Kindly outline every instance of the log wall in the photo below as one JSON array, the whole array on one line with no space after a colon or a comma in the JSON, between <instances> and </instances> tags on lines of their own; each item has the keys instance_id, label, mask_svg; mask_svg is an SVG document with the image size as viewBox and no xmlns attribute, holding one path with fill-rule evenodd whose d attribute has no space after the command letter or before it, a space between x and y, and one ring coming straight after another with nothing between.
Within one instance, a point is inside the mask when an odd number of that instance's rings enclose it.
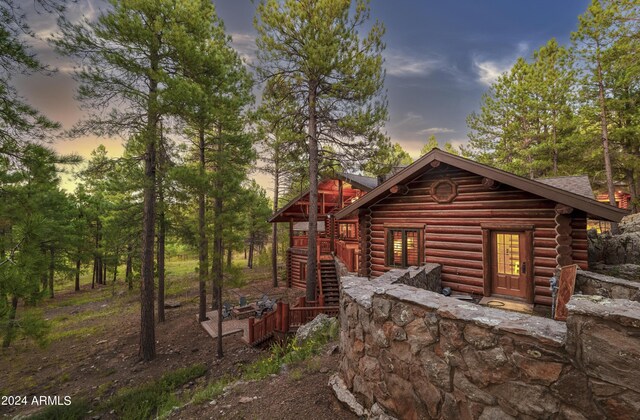
<instances>
[{"instance_id":1,"label":"log wall","mask_svg":"<svg viewBox=\"0 0 640 420\"><path fill-rule=\"evenodd\" d=\"M363 267L369 267L365 275L377 277L392 268L385 266L385 224L390 227L395 223L425 224L423 262L442 264L442 286L461 292L483 295L483 251L482 224L515 224L530 225L534 226L533 239L534 303L551 305L549 281L557 264L555 207L557 203L505 185L494 185L477 175L445 165L440 165L407 184L409 188L406 194L392 194L372 205L370 215L360 214L360 221L369 232L360 231L371 238L367 247L361 246ZM575 211L570 214L572 245L571 258L583 269L587 268L586 214ZM449 179L457 185L457 196L449 203L438 203L431 195L431 185L443 179Z\"/></svg>"}]
</instances>

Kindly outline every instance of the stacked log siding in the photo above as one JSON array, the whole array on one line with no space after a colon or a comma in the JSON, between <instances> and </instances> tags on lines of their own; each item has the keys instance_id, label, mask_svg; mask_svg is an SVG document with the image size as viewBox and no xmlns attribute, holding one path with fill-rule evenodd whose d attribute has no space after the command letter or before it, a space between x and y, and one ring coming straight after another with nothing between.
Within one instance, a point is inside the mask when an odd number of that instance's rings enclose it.
<instances>
[{"instance_id":1,"label":"stacked log siding","mask_svg":"<svg viewBox=\"0 0 640 420\"><path fill-rule=\"evenodd\" d=\"M409 190L405 195L391 194L371 205L370 242L363 252L363 262L370 262L366 275L377 277L392 268L385 266L385 226L391 226L395 223L424 225L424 253L422 261L442 264L442 285L456 291L482 295L484 286L482 224L529 225L534 227L533 238L534 303L550 305L549 280L556 267L556 241L555 202L506 185L500 185L493 189L483 185L483 177L445 164L431 169L407 184ZM586 213L575 210L572 215L572 259L583 269L587 269ZM451 179L457 186L457 196L449 203L437 203L431 195L432 183L443 179Z\"/></svg>"}]
</instances>

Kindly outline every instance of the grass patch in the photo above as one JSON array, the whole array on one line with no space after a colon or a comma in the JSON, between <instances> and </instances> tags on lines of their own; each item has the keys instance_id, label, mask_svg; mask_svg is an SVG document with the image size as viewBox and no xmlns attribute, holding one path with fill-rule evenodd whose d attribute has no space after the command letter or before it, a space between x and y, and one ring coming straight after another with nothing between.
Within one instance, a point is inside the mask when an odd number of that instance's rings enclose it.
<instances>
[{"instance_id":1,"label":"grass patch","mask_svg":"<svg viewBox=\"0 0 640 420\"><path fill-rule=\"evenodd\" d=\"M46 306L53 308L58 307L78 306L111 298L111 289L106 287L100 289L80 292L78 295L71 295L73 296L66 295L64 299L60 300L49 300L50 304Z\"/></svg>"},{"instance_id":2,"label":"grass patch","mask_svg":"<svg viewBox=\"0 0 640 420\"><path fill-rule=\"evenodd\" d=\"M174 371L166 374L160 379L152 383L133 388L126 388L122 389L114 396L109 399L104 405L100 407L100 411L109 411L114 410L117 417L124 419L134 419L153 418L161 416L171 410L172 407L181 404L177 397L174 393L178 388L192 380L206 374L206 366L198 364L192 366Z\"/></svg>"},{"instance_id":3,"label":"grass patch","mask_svg":"<svg viewBox=\"0 0 640 420\"><path fill-rule=\"evenodd\" d=\"M199 390L194 394L191 402L195 404L200 404L207 401L210 401L221 395L224 391L225 387L232 382L233 382L231 378L227 377L223 377L210 384L206 385L204 388Z\"/></svg>"},{"instance_id":4,"label":"grass patch","mask_svg":"<svg viewBox=\"0 0 640 420\"><path fill-rule=\"evenodd\" d=\"M259 360L247 366L242 377L249 380L260 380L265 378L270 375L279 373L282 365L288 365L298 363L308 359L318 354L324 345L331 341L336 339L338 334L338 322L333 322L324 328L319 330L305 341L299 344L294 338L283 344L276 344L272 346L270 355Z\"/></svg>"},{"instance_id":5,"label":"grass patch","mask_svg":"<svg viewBox=\"0 0 640 420\"><path fill-rule=\"evenodd\" d=\"M90 409L89 403L83 399L72 401L70 405L66 406L61 405L59 406L49 406L37 413L29 417L30 420L77 420L85 418Z\"/></svg>"},{"instance_id":6,"label":"grass patch","mask_svg":"<svg viewBox=\"0 0 640 420\"><path fill-rule=\"evenodd\" d=\"M55 341L68 338L77 337L88 337L95 334L105 329L103 328L105 327L96 325L94 326L82 327L74 329L69 329L58 331L53 332L49 334L48 339L50 341Z\"/></svg>"},{"instance_id":7,"label":"grass patch","mask_svg":"<svg viewBox=\"0 0 640 420\"><path fill-rule=\"evenodd\" d=\"M296 369L291 370L289 374L289 377L295 381L297 381L301 380L304 376L304 372L303 370L299 368L294 368Z\"/></svg>"}]
</instances>

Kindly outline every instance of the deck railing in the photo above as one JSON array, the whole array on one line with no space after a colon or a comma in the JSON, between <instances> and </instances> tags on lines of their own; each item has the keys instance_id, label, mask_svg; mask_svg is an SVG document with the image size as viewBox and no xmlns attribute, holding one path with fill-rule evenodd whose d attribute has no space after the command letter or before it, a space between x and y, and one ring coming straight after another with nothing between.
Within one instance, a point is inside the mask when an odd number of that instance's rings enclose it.
<instances>
[{"instance_id":1,"label":"deck railing","mask_svg":"<svg viewBox=\"0 0 640 420\"><path fill-rule=\"evenodd\" d=\"M258 345L273 337L276 333L280 333L284 334L294 332L301 326L311 321L320 313L324 313L330 316L337 316L339 312L339 307L335 306L324 306L324 302L322 298L317 301L306 302L302 296L292 308L288 303L278 302L276 310L268 313L258 320L253 317L249 318L248 323L248 340L250 345Z\"/></svg>"},{"instance_id":2,"label":"deck railing","mask_svg":"<svg viewBox=\"0 0 640 420\"><path fill-rule=\"evenodd\" d=\"M336 243L336 256L344 263L347 268L349 272L358 272L358 261L357 256L358 244L339 240Z\"/></svg>"}]
</instances>

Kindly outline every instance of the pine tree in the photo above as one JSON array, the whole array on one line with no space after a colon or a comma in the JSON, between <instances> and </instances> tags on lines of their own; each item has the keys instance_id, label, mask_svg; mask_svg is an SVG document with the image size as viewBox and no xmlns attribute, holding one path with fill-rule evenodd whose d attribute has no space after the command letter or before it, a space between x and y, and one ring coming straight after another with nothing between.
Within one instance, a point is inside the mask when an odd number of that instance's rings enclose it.
<instances>
[{"instance_id":1,"label":"pine tree","mask_svg":"<svg viewBox=\"0 0 640 420\"><path fill-rule=\"evenodd\" d=\"M599 121L602 148L607 187L610 204L615 206L615 195L613 170L611 160L610 139L609 135L610 115L608 96L611 88L608 82L612 64L612 48L618 35L617 28L614 24L616 14L619 12L617 1L600 0L593 0L584 14L579 17L578 30L572 34L576 52L582 65L582 94L587 106L592 107Z\"/></svg>"},{"instance_id":2,"label":"pine tree","mask_svg":"<svg viewBox=\"0 0 640 420\"><path fill-rule=\"evenodd\" d=\"M42 343L46 335L47 325L45 321L33 316L18 320L17 311L19 300L34 303L41 299L45 294L53 295L53 277L57 271L65 271L64 261L57 257L74 244L69 239L69 232L72 227L73 204L67 195L59 187L60 182L56 170L56 164L70 163L75 160L61 158L50 150L41 146L25 144L21 151L20 165L16 166L6 155L0 159L0 217L3 221L0 230L0 331L3 337L3 346L7 348L18 333L33 337ZM47 281L41 284L43 278Z\"/></svg>"},{"instance_id":3,"label":"pine tree","mask_svg":"<svg viewBox=\"0 0 640 420\"><path fill-rule=\"evenodd\" d=\"M353 8L349 0L334 0L324 1L312 0L279 2L275 0L264 0L258 6L254 24L258 32L257 44L260 76L267 81L267 89L273 98L281 98L284 104L294 104L293 124L306 132L309 160L310 201L308 254L307 259L307 300L315 300L316 244L318 205L318 184L319 150L324 146L330 145L346 159L354 161L361 160L387 139L381 134L381 126L387 116L386 105L382 92L384 74L382 70L383 26L377 22L372 25L368 33L361 37L357 31L369 20L368 1L357 0Z\"/></svg>"},{"instance_id":4,"label":"pine tree","mask_svg":"<svg viewBox=\"0 0 640 420\"><path fill-rule=\"evenodd\" d=\"M439 147L438 141L436 139L435 135L431 135L427 140L427 143L421 148L420 152L420 156L423 156L429 152L433 149Z\"/></svg>"},{"instance_id":5,"label":"pine tree","mask_svg":"<svg viewBox=\"0 0 640 420\"><path fill-rule=\"evenodd\" d=\"M28 75L34 73L49 74L53 70L38 59L31 49L27 41L35 35L24 18L24 6L20 1L10 0L3 0L0 4L0 156L10 157L12 164L21 159L27 143L48 141L52 130L60 128L59 124L49 119L23 100L16 90L12 83L12 77L18 74ZM61 13L64 9L65 0L36 0L32 2L45 12Z\"/></svg>"},{"instance_id":6,"label":"pine tree","mask_svg":"<svg viewBox=\"0 0 640 420\"><path fill-rule=\"evenodd\" d=\"M200 32L190 37L180 37L180 55L177 62L179 71L183 76L175 87L172 101L176 107L175 113L186 122L186 137L194 140L195 156L198 163L196 168L186 167L186 173L180 174L180 179L191 187L198 196L199 302L199 319L203 322L206 318L206 282L208 278L208 248L206 210L207 192L212 189L211 176L212 165L207 157L215 146L213 141L215 127L221 124L225 117L224 113L237 111L251 100L250 88L251 82L236 52L231 48L229 37L225 34L222 22L216 15L214 6L207 2L201 2L202 16L208 17L199 24Z\"/></svg>"},{"instance_id":7,"label":"pine tree","mask_svg":"<svg viewBox=\"0 0 640 420\"><path fill-rule=\"evenodd\" d=\"M79 98L95 112L76 128L77 132L93 132L98 135L109 134L139 135L144 146L143 221L140 300L141 310L140 358L151 361L155 356L154 289L154 250L156 215L156 180L157 156L161 118L176 108L171 101L181 75L176 64L179 58L188 52L181 50L185 38L198 35L202 21L210 18L200 2L177 2L170 0L112 0L110 8L101 14L95 22L83 21L77 24L61 21L62 36L53 41L60 52L82 59L83 68L75 75L80 83ZM108 113L97 112L107 109Z\"/></svg>"},{"instance_id":8,"label":"pine tree","mask_svg":"<svg viewBox=\"0 0 640 420\"><path fill-rule=\"evenodd\" d=\"M411 164L413 160L409 154L405 151L399 143L395 143L389 147L381 147L378 150L367 163L362 166L364 173L368 176L374 177L379 176L385 176L396 171L400 168Z\"/></svg>"}]
</instances>

